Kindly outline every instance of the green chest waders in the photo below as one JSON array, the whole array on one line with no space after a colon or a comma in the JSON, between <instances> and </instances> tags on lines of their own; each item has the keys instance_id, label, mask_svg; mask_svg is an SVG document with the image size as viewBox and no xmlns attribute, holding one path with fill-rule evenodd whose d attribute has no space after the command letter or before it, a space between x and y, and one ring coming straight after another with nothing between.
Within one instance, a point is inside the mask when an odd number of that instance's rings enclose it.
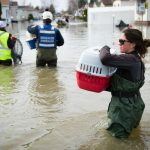
<instances>
[{"instance_id":1,"label":"green chest waders","mask_svg":"<svg viewBox=\"0 0 150 150\"><path fill-rule=\"evenodd\" d=\"M144 83L144 81L136 82L132 82L123 78L119 77L121 76L114 75L112 79L111 86L111 92L112 96L111 101L108 108L108 126L107 130L114 136L118 138L127 138L130 134L133 128L135 128L138 126L142 116L144 109L145 105L141 97L139 90L142 86Z\"/></svg>"}]
</instances>

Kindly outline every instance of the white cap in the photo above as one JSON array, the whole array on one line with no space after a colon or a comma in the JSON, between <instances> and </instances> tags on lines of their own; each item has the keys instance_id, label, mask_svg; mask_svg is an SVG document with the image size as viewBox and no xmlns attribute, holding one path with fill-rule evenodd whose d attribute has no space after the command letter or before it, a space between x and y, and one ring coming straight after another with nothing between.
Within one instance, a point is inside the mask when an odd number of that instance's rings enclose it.
<instances>
[{"instance_id":1,"label":"white cap","mask_svg":"<svg viewBox=\"0 0 150 150\"><path fill-rule=\"evenodd\" d=\"M5 21L0 21L0 28L5 28L7 25Z\"/></svg>"},{"instance_id":2,"label":"white cap","mask_svg":"<svg viewBox=\"0 0 150 150\"><path fill-rule=\"evenodd\" d=\"M52 21L53 18L52 13L48 11L45 11L42 16L44 20L45 19L51 19Z\"/></svg>"}]
</instances>

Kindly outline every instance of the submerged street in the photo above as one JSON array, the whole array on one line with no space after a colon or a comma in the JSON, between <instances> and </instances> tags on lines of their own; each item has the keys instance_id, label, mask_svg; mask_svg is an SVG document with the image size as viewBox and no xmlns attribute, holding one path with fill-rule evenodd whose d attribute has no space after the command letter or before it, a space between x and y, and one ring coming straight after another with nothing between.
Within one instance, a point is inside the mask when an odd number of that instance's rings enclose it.
<instances>
[{"instance_id":1,"label":"submerged street","mask_svg":"<svg viewBox=\"0 0 150 150\"><path fill-rule=\"evenodd\" d=\"M25 39L28 22L13 24L7 28L20 39L23 45L23 51L22 64L17 66L7 67L0 66L0 128L0 149L3 150L94 150L143 150L150 150L150 130L149 126L150 122L150 103L149 99L150 83L149 74L150 76L150 52L145 59L146 71L145 78L146 76L145 85L141 88L141 93L146 106L140 126L134 130L130 138L125 140L117 140L110 136L105 130L107 126L107 108L111 98L110 93L104 91L100 93L96 93L83 90L79 88L76 82L76 73L75 68L82 52L90 47L108 45L112 48L119 50L117 43L121 32L118 28L114 28L110 25L89 26L85 23L79 22L73 22L69 24L69 27L59 28L64 38L65 42L64 46L58 47L57 51L58 61L58 68L36 68L35 62L36 54L36 50L30 50ZM150 27L146 26L142 27L145 38L150 38ZM36 25L41 22L35 22ZM135 28L141 28L139 25Z\"/></svg>"}]
</instances>

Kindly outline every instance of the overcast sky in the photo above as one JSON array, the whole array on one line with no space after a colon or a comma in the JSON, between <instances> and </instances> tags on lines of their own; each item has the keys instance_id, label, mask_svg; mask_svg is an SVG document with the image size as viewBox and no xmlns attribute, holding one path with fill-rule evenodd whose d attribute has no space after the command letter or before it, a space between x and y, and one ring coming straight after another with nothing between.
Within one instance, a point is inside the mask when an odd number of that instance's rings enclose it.
<instances>
[{"instance_id":1,"label":"overcast sky","mask_svg":"<svg viewBox=\"0 0 150 150\"><path fill-rule=\"evenodd\" d=\"M30 4L34 6L35 7L36 6L40 6L40 7L44 5L47 6L51 4L49 3L53 2L54 5L56 10L59 11L63 10L67 10L68 2L68 0L15 0L13 1L17 1L19 5L25 5L23 4L27 5Z\"/></svg>"}]
</instances>

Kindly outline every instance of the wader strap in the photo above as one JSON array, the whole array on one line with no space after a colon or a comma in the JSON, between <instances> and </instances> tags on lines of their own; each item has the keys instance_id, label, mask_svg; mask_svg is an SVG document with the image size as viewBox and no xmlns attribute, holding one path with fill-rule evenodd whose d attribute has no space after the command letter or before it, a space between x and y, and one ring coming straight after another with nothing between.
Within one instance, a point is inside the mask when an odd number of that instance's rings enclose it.
<instances>
[{"instance_id":1,"label":"wader strap","mask_svg":"<svg viewBox=\"0 0 150 150\"><path fill-rule=\"evenodd\" d=\"M140 92L139 91L131 92L125 92L117 91L113 91L115 92L111 92L112 96L123 97L130 97L139 96L140 94Z\"/></svg>"}]
</instances>

